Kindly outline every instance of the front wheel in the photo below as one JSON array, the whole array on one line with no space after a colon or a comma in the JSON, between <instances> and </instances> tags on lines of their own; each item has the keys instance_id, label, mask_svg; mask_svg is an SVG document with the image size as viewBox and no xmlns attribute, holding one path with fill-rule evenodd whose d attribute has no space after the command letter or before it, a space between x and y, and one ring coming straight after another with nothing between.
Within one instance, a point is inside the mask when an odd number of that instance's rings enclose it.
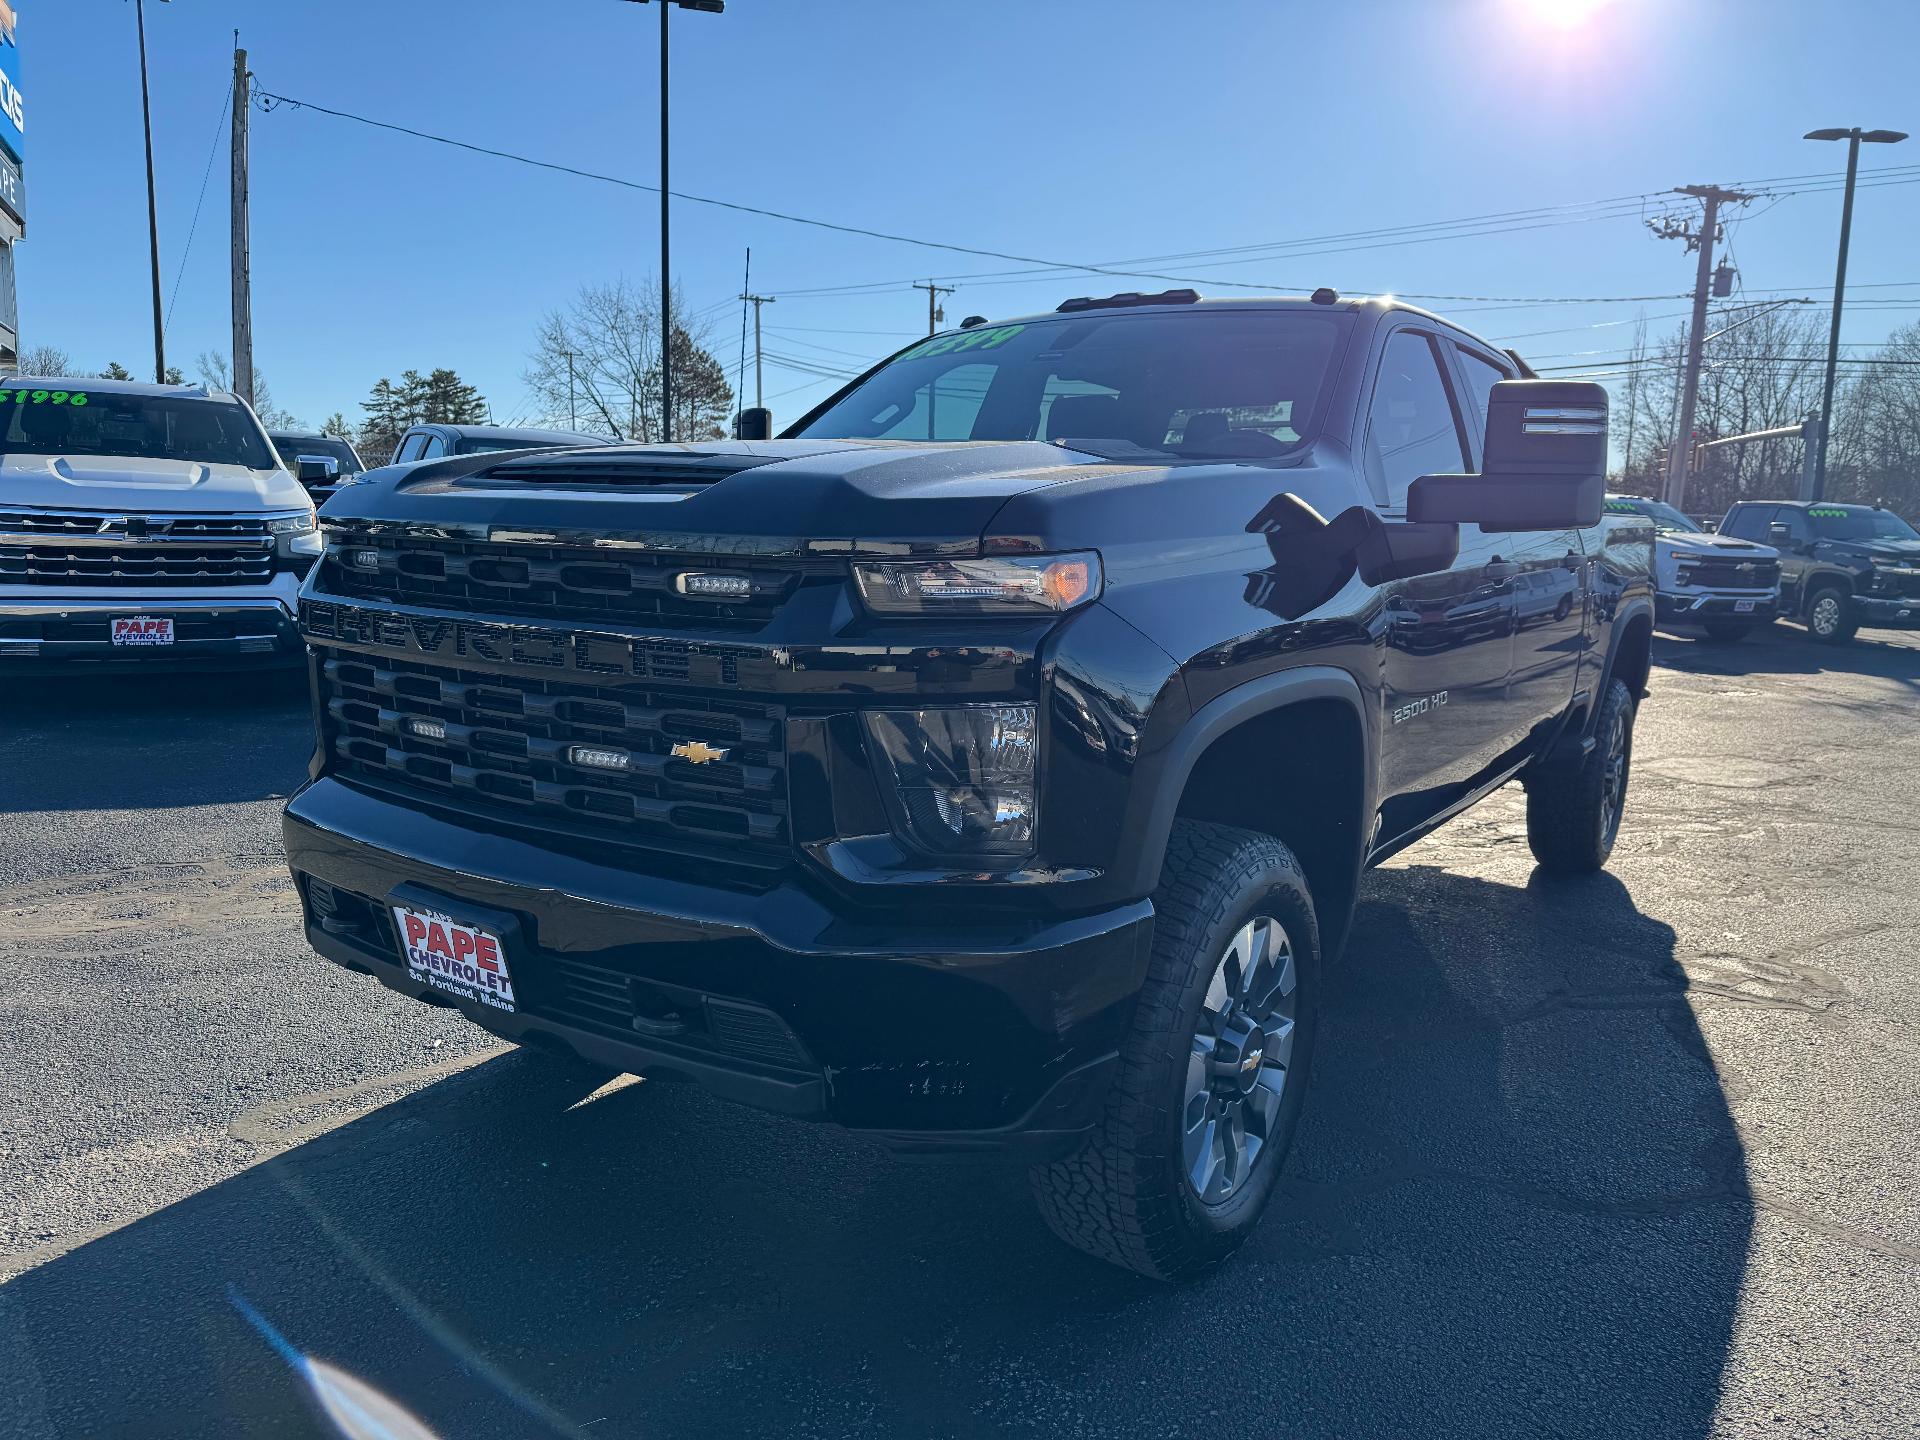
<instances>
[{"instance_id":1,"label":"front wheel","mask_svg":"<svg viewBox=\"0 0 1920 1440\"><path fill-rule=\"evenodd\" d=\"M1807 613L1808 630L1813 639L1823 644L1840 645L1851 642L1859 627L1850 595L1838 586L1827 586L1815 591L1811 597Z\"/></svg>"},{"instance_id":2,"label":"front wheel","mask_svg":"<svg viewBox=\"0 0 1920 1440\"><path fill-rule=\"evenodd\" d=\"M1570 874L1593 873L1605 867L1617 837L1629 781L1635 708L1633 692L1618 678L1608 681L1594 726L1595 745L1577 768L1546 770L1527 778L1527 830L1530 847L1538 863L1548 870Z\"/></svg>"},{"instance_id":3,"label":"front wheel","mask_svg":"<svg viewBox=\"0 0 1920 1440\"><path fill-rule=\"evenodd\" d=\"M1099 1129L1073 1156L1032 1170L1032 1188L1043 1217L1061 1239L1105 1261L1163 1280L1188 1280L1218 1264L1247 1238L1270 1199L1300 1116L1312 1053L1319 980L1319 936L1313 903L1298 863L1287 847L1269 835L1185 819L1174 826L1155 902L1155 935L1150 965Z\"/></svg>"}]
</instances>

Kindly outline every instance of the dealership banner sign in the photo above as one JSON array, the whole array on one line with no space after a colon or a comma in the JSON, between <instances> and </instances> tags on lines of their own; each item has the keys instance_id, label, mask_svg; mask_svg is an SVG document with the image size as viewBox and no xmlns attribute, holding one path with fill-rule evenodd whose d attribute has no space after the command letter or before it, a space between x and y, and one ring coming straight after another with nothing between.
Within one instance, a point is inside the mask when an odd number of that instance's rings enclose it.
<instances>
[{"instance_id":1,"label":"dealership banner sign","mask_svg":"<svg viewBox=\"0 0 1920 1440\"><path fill-rule=\"evenodd\" d=\"M0 145L16 161L24 161L25 104L21 83L15 0L0 0Z\"/></svg>"}]
</instances>

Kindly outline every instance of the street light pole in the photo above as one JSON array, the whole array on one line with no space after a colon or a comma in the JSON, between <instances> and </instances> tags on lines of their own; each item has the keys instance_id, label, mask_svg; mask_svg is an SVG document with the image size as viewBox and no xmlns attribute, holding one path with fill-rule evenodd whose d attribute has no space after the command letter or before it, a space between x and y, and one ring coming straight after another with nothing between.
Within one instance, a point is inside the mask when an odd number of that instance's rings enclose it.
<instances>
[{"instance_id":1,"label":"street light pole","mask_svg":"<svg viewBox=\"0 0 1920 1440\"><path fill-rule=\"evenodd\" d=\"M661 437L664 444L673 441L672 388L672 274L670 261L669 94L669 18L672 6L667 0L660 0L660 156L662 353L661 359L662 411Z\"/></svg>"},{"instance_id":2,"label":"street light pole","mask_svg":"<svg viewBox=\"0 0 1920 1440\"><path fill-rule=\"evenodd\" d=\"M1909 137L1903 132L1884 130L1864 131L1858 126L1849 128L1830 128L1809 132L1802 138L1827 141L1846 139L1849 146L1829 340L1824 377L1819 431L1813 469L1811 498L1816 501L1824 498L1828 448L1833 425L1832 418L1852 216L1860 144L1865 143L1896 143Z\"/></svg>"},{"instance_id":3,"label":"street light pole","mask_svg":"<svg viewBox=\"0 0 1920 1440\"><path fill-rule=\"evenodd\" d=\"M137 27L140 61L148 205L156 384L166 383L161 273L157 229L157 211L147 56L144 23L144 0L136 0Z\"/></svg>"},{"instance_id":4,"label":"street light pole","mask_svg":"<svg viewBox=\"0 0 1920 1440\"><path fill-rule=\"evenodd\" d=\"M671 442L673 438L672 325L672 285L670 255L670 213L669 138L670 116L669 12L675 3L686 9L715 13L724 13L725 0L660 0L660 152L662 353L661 358L662 442ZM645 5L653 0L632 0Z\"/></svg>"}]
</instances>

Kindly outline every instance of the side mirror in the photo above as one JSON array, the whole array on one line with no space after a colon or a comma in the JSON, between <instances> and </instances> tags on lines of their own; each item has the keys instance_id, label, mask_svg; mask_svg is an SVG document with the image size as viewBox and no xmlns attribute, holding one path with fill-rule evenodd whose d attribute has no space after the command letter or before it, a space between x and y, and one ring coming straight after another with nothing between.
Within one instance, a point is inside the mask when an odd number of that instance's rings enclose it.
<instances>
[{"instance_id":1,"label":"side mirror","mask_svg":"<svg viewBox=\"0 0 1920 1440\"><path fill-rule=\"evenodd\" d=\"M305 488L330 487L337 482L339 467L337 460L331 457L304 454L296 457L295 468L296 478Z\"/></svg>"},{"instance_id":2,"label":"side mirror","mask_svg":"<svg viewBox=\"0 0 1920 1440\"><path fill-rule=\"evenodd\" d=\"M1482 470L1478 475L1428 475L1414 480L1408 492L1408 518L1415 523L1476 523L1486 531L1583 528L1599 524L1603 509L1607 455L1608 398L1603 386L1589 382L1520 380L1495 383L1490 393Z\"/></svg>"},{"instance_id":3,"label":"side mirror","mask_svg":"<svg viewBox=\"0 0 1920 1440\"><path fill-rule=\"evenodd\" d=\"M766 440L772 437L772 411L764 407L749 407L742 410L735 419L735 438L741 440Z\"/></svg>"},{"instance_id":4,"label":"side mirror","mask_svg":"<svg viewBox=\"0 0 1920 1440\"><path fill-rule=\"evenodd\" d=\"M1790 526L1782 522L1771 522L1768 527L1769 541L1775 545L1781 545L1790 541L1791 537Z\"/></svg>"},{"instance_id":5,"label":"side mirror","mask_svg":"<svg viewBox=\"0 0 1920 1440\"><path fill-rule=\"evenodd\" d=\"M1370 586L1447 570L1454 563L1460 546L1457 524L1385 523L1370 506L1353 506L1328 520L1295 493L1283 492L1270 501L1246 528L1265 536L1275 565L1249 576L1247 603L1293 620L1331 599L1356 573Z\"/></svg>"}]
</instances>

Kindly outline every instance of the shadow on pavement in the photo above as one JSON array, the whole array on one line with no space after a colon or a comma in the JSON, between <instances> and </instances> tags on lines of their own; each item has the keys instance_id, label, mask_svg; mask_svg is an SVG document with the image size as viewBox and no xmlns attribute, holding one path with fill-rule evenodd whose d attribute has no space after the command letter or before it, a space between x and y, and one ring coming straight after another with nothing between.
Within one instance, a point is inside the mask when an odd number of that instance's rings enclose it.
<instances>
[{"instance_id":1,"label":"shadow on pavement","mask_svg":"<svg viewBox=\"0 0 1920 1440\"><path fill-rule=\"evenodd\" d=\"M1350 952L1333 977L1309 1118L1277 1204L1247 1250L1209 1280L1183 1290L1150 1285L1059 1248L1032 1214L1021 1175L990 1167L895 1163L856 1138L728 1107L688 1087L634 1083L574 1108L588 1084L525 1052L489 1060L0 1286L1 1393L29 1396L22 1433L174 1435L320 1433L292 1371L228 1300L233 1286L296 1347L386 1392L447 1438L585 1432L611 1436L988 1434L1492 1434L1703 1435L1708 1429L1741 1281L1751 1217L1741 1149L1673 956L1673 937L1609 877L1515 889L1420 868L1371 876Z\"/></svg>"},{"instance_id":2,"label":"shadow on pavement","mask_svg":"<svg viewBox=\"0 0 1920 1440\"><path fill-rule=\"evenodd\" d=\"M1913 633L1863 630L1847 645L1831 646L1815 642L1799 624L1778 623L1758 630L1737 643L1716 643L1690 631L1656 631L1653 650L1655 665L1701 674L1736 675L1764 674L1813 676L1827 673L1875 676L1920 689L1920 649Z\"/></svg>"},{"instance_id":3,"label":"shadow on pavement","mask_svg":"<svg viewBox=\"0 0 1920 1440\"><path fill-rule=\"evenodd\" d=\"M305 668L289 667L271 670L204 674L122 672L110 675L16 677L0 694L0 811L64 811L154 808L254 800L287 794L304 780L312 734Z\"/></svg>"}]
</instances>

